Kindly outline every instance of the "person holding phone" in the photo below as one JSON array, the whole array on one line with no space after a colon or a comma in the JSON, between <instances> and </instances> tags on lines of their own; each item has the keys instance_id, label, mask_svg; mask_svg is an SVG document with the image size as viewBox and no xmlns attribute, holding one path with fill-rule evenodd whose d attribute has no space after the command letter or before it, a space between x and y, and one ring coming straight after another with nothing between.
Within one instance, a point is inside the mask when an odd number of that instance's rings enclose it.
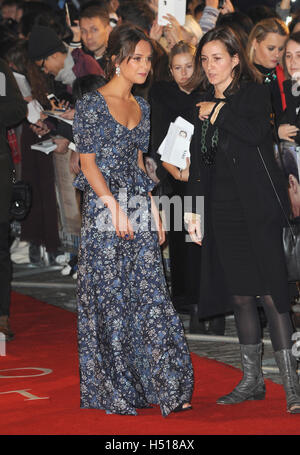
<instances>
[{"instance_id":1,"label":"person holding phone","mask_svg":"<svg viewBox=\"0 0 300 455\"><path fill-rule=\"evenodd\" d=\"M151 68L152 46L150 38L138 28L130 25L122 25L113 29L107 46L111 64L108 69L109 82L98 90L86 94L77 102L73 128L76 147L80 155L82 173L75 180L75 186L83 191L83 213L78 265L78 329L81 393L81 407L102 409L111 414L136 415L138 408L148 407L152 404L159 404L163 417L173 412L190 410L193 385L193 370L181 322L171 303L163 273L160 246L166 239L157 209L150 194L154 184L146 174L143 162L143 153L148 151L150 129L149 106L143 98L133 96L131 92L133 84L143 84L147 78ZM141 207L138 217L134 217L137 200ZM152 216L155 224L151 227Z\"/></svg>"}]
</instances>

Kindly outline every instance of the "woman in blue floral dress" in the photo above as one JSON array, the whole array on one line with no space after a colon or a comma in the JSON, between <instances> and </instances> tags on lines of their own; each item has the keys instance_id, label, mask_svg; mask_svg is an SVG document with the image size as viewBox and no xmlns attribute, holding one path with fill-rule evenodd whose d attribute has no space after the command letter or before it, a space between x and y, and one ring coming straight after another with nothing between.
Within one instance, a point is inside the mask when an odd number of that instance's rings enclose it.
<instances>
[{"instance_id":1,"label":"woman in blue floral dress","mask_svg":"<svg viewBox=\"0 0 300 455\"><path fill-rule=\"evenodd\" d=\"M150 123L149 118L149 106L143 98L132 96L131 91L133 83L144 83L151 68L152 43L137 27L119 26L111 33L108 46L111 56L112 76L109 82L98 90L87 94L77 102L73 129L77 150L80 154L81 172L74 184L84 192L82 226L78 273L78 334L80 369L81 407L103 409L108 413L136 415L138 408L145 408L153 404L159 404L163 417L173 412L191 409L190 401L193 389L193 369L181 322L171 303L163 272L159 243L164 242L164 232L150 192L154 185L145 173L142 155L148 148ZM151 226L154 219L156 228Z\"/></svg>"}]
</instances>

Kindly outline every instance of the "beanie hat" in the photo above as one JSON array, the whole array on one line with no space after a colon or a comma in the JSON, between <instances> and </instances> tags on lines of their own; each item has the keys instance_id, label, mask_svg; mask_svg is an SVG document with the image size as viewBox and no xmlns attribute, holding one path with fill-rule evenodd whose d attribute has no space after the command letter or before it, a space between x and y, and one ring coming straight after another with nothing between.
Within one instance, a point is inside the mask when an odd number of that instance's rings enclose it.
<instances>
[{"instance_id":1,"label":"beanie hat","mask_svg":"<svg viewBox=\"0 0 300 455\"><path fill-rule=\"evenodd\" d=\"M28 43L28 50L29 58L34 61L45 59L56 52L60 51L64 46L63 41L58 37L56 33L52 28L38 25L39 26L34 26L31 32Z\"/></svg>"}]
</instances>

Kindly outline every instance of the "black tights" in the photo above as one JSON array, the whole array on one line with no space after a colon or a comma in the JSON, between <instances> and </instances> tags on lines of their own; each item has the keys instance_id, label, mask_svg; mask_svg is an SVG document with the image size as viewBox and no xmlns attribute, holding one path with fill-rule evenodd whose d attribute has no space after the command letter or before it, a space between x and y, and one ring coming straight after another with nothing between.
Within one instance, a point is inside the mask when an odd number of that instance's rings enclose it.
<instances>
[{"instance_id":1,"label":"black tights","mask_svg":"<svg viewBox=\"0 0 300 455\"><path fill-rule=\"evenodd\" d=\"M262 338L260 321L257 308L256 299L254 296L233 296L234 309L234 313L240 344L246 345L251 344L259 344ZM275 352L284 349L291 349L292 345L292 340L293 328L289 312L283 313L279 313L270 295L266 295L261 298L263 306L269 325L271 341Z\"/></svg>"}]
</instances>

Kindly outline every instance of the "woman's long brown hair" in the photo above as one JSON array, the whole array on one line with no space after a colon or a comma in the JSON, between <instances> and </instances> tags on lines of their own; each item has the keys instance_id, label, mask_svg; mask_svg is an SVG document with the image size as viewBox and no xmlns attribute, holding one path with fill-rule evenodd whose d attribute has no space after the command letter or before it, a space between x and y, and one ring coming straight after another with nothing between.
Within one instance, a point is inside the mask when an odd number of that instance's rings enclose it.
<instances>
[{"instance_id":1,"label":"woman's long brown hair","mask_svg":"<svg viewBox=\"0 0 300 455\"><path fill-rule=\"evenodd\" d=\"M207 43L214 41L218 41L222 43L231 57L238 56L239 62L233 69L233 80L228 90L227 95L235 93L239 89L241 81L248 81L261 82L262 80L260 75L253 64L250 63L247 57L246 53L238 35L228 26L221 26L213 29L205 34L200 41L197 50L195 58L195 70L188 84L189 88L194 89L195 87L199 87L200 91L206 92L211 86L203 69L201 62L201 56L203 48Z\"/></svg>"}]
</instances>

